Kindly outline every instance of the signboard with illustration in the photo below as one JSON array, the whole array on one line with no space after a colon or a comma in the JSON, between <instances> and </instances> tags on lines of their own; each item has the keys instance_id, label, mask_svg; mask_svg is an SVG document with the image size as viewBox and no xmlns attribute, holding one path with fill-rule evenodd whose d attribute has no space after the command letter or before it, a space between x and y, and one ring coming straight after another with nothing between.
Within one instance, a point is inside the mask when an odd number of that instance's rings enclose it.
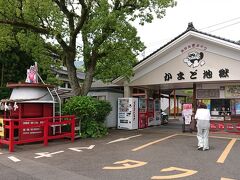
<instances>
[{"instance_id":1,"label":"signboard with illustration","mask_svg":"<svg viewBox=\"0 0 240 180\"><path fill-rule=\"evenodd\" d=\"M240 96L240 85L228 85L230 86L225 86L225 98L239 98Z\"/></svg>"},{"instance_id":2,"label":"signboard with illustration","mask_svg":"<svg viewBox=\"0 0 240 180\"><path fill-rule=\"evenodd\" d=\"M183 104L183 108L182 115L183 116L185 120L185 124L190 124L191 120L192 112L192 104Z\"/></svg>"}]
</instances>

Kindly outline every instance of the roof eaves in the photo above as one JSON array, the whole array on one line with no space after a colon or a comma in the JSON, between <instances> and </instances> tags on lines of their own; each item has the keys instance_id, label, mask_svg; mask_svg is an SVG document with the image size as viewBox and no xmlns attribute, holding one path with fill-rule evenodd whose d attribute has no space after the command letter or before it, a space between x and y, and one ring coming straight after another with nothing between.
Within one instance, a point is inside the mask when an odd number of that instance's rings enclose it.
<instances>
[{"instance_id":1,"label":"roof eaves","mask_svg":"<svg viewBox=\"0 0 240 180\"><path fill-rule=\"evenodd\" d=\"M142 63L150 57L157 53L161 50L163 49L181 37L188 32L191 31L204 35L215 38L221 40L238 45L240 46L240 42L233 41L229 39L223 38L219 36L214 35L204 32L198 30L194 27L192 22L191 22L187 24L189 25L188 26L186 30L168 42L162 46L158 49L153 52L140 61L136 63L133 67L133 68ZM121 76L117 78L112 81L114 83L115 83L123 79L123 77Z\"/></svg>"}]
</instances>

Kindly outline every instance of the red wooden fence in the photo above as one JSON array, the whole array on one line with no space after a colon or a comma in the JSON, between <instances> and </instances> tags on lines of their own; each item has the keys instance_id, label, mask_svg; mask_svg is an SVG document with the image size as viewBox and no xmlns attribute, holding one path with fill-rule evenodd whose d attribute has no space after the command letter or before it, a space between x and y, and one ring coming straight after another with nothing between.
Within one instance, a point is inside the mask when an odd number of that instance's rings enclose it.
<instances>
[{"instance_id":1,"label":"red wooden fence","mask_svg":"<svg viewBox=\"0 0 240 180\"><path fill-rule=\"evenodd\" d=\"M5 136L0 139L0 145L5 144L9 146L9 151L12 152L14 151L14 145L20 144L24 144L34 142L43 141L44 146L48 146L48 140L54 139L58 139L68 137L70 137L72 142L74 141L75 133L75 116L73 115L70 115L66 116L45 117L37 118L33 118L11 119L4 119L4 128ZM64 125L69 127L69 131L63 131L61 127Z\"/></svg>"}]
</instances>

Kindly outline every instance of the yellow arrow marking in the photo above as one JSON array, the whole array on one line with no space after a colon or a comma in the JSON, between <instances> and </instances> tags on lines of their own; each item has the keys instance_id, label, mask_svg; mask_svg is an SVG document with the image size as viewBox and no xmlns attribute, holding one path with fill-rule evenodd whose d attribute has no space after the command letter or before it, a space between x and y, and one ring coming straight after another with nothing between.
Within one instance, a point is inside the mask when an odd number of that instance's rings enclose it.
<instances>
[{"instance_id":1,"label":"yellow arrow marking","mask_svg":"<svg viewBox=\"0 0 240 180\"><path fill-rule=\"evenodd\" d=\"M226 147L225 149L217 161L217 163L224 163L224 162L228 155L233 146L237 140L236 138L233 138Z\"/></svg>"},{"instance_id":2,"label":"yellow arrow marking","mask_svg":"<svg viewBox=\"0 0 240 180\"><path fill-rule=\"evenodd\" d=\"M221 180L235 180L235 179L223 178L222 176Z\"/></svg>"},{"instance_id":3,"label":"yellow arrow marking","mask_svg":"<svg viewBox=\"0 0 240 180\"><path fill-rule=\"evenodd\" d=\"M128 169L133 168L139 167L144 165L148 163L146 162L138 161L126 159L126 160L116 162L113 164L122 164L121 166L117 166L113 167L109 166L111 167L106 166L108 167L103 167L103 169L116 170ZM131 163L133 164L128 164Z\"/></svg>"},{"instance_id":4,"label":"yellow arrow marking","mask_svg":"<svg viewBox=\"0 0 240 180\"><path fill-rule=\"evenodd\" d=\"M150 178L152 179L173 179L185 177L190 176L198 172L198 171L186 169L175 167L171 167L163 169L162 168L161 172L178 171L183 171L184 173L172 175L164 176L154 176Z\"/></svg>"}]
</instances>

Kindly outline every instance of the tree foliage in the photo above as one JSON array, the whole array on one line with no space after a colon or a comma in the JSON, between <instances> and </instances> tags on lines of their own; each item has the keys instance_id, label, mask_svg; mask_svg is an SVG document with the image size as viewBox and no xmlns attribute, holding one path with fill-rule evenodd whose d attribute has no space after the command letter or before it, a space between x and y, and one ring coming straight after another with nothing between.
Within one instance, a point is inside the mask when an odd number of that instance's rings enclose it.
<instances>
[{"instance_id":1,"label":"tree foliage","mask_svg":"<svg viewBox=\"0 0 240 180\"><path fill-rule=\"evenodd\" d=\"M31 56L28 54L22 51L21 51L17 48L12 48L8 50L1 53L0 54L0 71L1 73L0 86L3 87L9 82L13 83L17 83L20 81L25 81L26 77L26 69L30 68L29 67L29 64L34 64L34 63Z\"/></svg>"},{"instance_id":2,"label":"tree foliage","mask_svg":"<svg viewBox=\"0 0 240 180\"><path fill-rule=\"evenodd\" d=\"M20 45L21 49L32 53L32 56L39 60L40 65L48 65L52 58L52 56L57 57L67 66L70 83L74 93L77 95L86 95L89 90L94 77L106 81L110 81L114 78L121 75L128 77L132 75L132 67L136 62L136 56L144 49L144 45L137 35L137 29L130 24L137 19L142 26L146 22L151 23L154 17L161 18L165 15L166 8L172 7L176 4L174 0L43 0L0 0L0 22L1 26L0 35L0 50L4 50L15 44ZM74 65L74 60L79 57L83 57L86 76L83 85L78 82Z\"/></svg>"}]
</instances>

